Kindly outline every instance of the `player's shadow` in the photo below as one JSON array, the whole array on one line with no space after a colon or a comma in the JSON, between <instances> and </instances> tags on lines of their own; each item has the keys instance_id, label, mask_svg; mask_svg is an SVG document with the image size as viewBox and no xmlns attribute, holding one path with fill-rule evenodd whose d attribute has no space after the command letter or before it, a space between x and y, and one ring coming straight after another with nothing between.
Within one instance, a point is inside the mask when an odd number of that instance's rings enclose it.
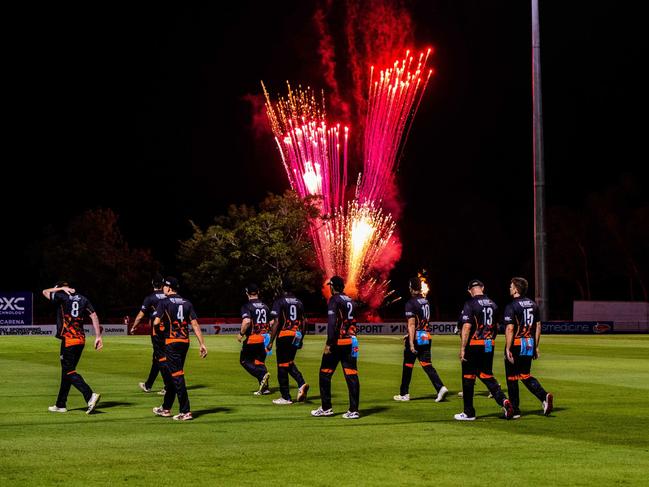
<instances>
[{"instance_id":1,"label":"player's shadow","mask_svg":"<svg viewBox=\"0 0 649 487\"><path fill-rule=\"evenodd\" d=\"M196 418L205 415L220 413L228 413L232 411L234 409L227 407L213 407L215 408L206 409L195 411L192 412L193 417Z\"/></svg>"},{"instance_id":2,"label":"player's shadow","mask_svg":"<svg viewBox=\"0 0 649 487\"><path fill-rule=\"evenodd\" d=\"M95 410L90 415L98 414L102 414L106 411L101 411L104 409L109 409L113 407L126 406L131 406L135 404L131 402L113 401L105 401L107 402L100 401L97 405ZM87 407L78 408L70 409L70 411L83 411L87 410Z\"/></svg>"},{"instance_id":3,"label":"player's shadow","mask_svg":"<svg viewBox=\"0 0 649 487\"><path fill-rule=\"evenodd\" d=\"M185 387L188 390L193 390L205 388L208 386L201 384L193 384Z\"/></svg>"},{"instance_id":4,"label":"player's shadow","mask_svg":"<svg viewBox=\"0 0 649 487\"><path fill-rule=\"evenodd\" d=\"M425 400L432 400L436 399L437 395L436 394L434 395L429 395L416 397L412 397L411 396L410 401Z\"/></svg>"},{"instance_id":5,"label":"player's shadow","mask_svg":"<svg viewBox=\"0 0 649 487\"><path fill-rule=\"evenodd\" d=\"M361 417L369 416L375 414L383 412L389 409L390 408L386 407L381 406L381 407L366 408L362 408L360 411Z\"/></svg>"}]
</instances>

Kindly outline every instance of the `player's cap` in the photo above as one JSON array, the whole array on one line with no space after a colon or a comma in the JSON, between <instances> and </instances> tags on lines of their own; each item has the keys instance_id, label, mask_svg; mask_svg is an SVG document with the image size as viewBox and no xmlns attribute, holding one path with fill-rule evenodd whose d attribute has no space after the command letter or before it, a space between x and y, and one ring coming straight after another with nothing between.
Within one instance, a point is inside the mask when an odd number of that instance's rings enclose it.
<instances>
[{"instance_id":1,"label":"player's cap","mask_svg":"<svg viewBox=\"0 0 649 487\"><path fill-rule=\"evenodd\" d=\"M344 289L345 284L343 278L339 276L335 275L336 276L331 277L327 284L331 286L337 291L342 292Z\"/></svg>"},{"instance_id":2,"label":"player's cap","mask_svg":"<svg viewBox=\"0 0 649 487\"><path fill-rule=\"evenodd\" d=\"M480 287L484 287L484 286L483 282L477 279L475 279L470 281L467 287L467 290L469 290L474 287L478 286Z\"/></svg>"},{"instance_id":3,"label":"player's cap","mask_svg":"<svg viewBox=\"0 0 649 487\"><path fill-rule=\"evenodd\" d=\"M421 291L421 280L417 277L413 277L409 279L409 288L414 291Z\"/></svg>"},{"instance_id":4,"label":"player's cap","mask_svg":"<svg viewBox=\"0 0 649 487\"><path fill-rule=\"evenodd\" d=\"M62 287L69 287L69 282L64 280L61 280L56 282L55 287L59 288Z\"/></svg>"},{"instance_id":5,"label":"player's cap","mask_svg":"<svg viewBox=\"0 0 649 487\"><path fill-rule=\"evenodd\" d=\"M175 290L179 290L179 282L177 278L171 276L167 276L164 280L163 284Z\"/></svg>"},{"instance_id":6,"label":"player's cap","mask_svg":"<svg viewBox=\"0 0 649 487\"><path fill-rule=\"evenodd\" d=\"M258 294L259 292L259 288L255 283L251 283L246 286L245 291L248 294Z\"/></svg>"}]
</instances>

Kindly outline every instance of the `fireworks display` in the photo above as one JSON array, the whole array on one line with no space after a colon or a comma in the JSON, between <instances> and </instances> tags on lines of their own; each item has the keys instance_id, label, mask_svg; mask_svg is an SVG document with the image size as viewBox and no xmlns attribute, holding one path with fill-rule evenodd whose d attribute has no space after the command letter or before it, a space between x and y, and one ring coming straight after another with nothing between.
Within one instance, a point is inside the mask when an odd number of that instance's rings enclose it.
<instances>
[{"instance_id":1,"label":"fireworks display","mask_svg":"<svg viewBox=\"0 0 649 487\"><path fill-rule=\"evenodd\" d=\"M349 127L328 123L324 95L319 99L311 88L292 90L289 84L287 95L273 102L262 82L263 91L266 97L266 110L290 185L300 197L318 196L321 216L310 221L310 235L324 276L341 275L346 281L346 293L355 298L360 298L376 307L389 292L381 272L378 280L373 271L382 266L382 255L387 254L392 265L400 253L400 245L393 236L396 226L393 216L382 207L382 199L393 183L398 154L432 72L426 67L431 50L415 58L407 51L405 57L394 62L392 67L380 70L375 80L374 69L370 68L370 84L367 103L368 111L364 126L362 171L358 174L354 198L347 202ZM389 252L390 245L398 251Z\"/></svg>"},{"instance_id":2,"label":"fireworks display","mask_svg":"<svg viewBox=\"0 0 649 487\"><path fill-rule=\"evenodd\" d=\"M368 112L365 127L363 150L363 165L364 171L360 187L358 192L361 198L373 201L380 199L392 182L399 149L404 141L403 136L409 128L418 108L426 86L433 70L426 68L431 49L425 53L420 53L417 62L408 50L403 59L395 61L391 68L381 70L376 78L372 66L369 87Z\"/></svg>"}]
</instances>

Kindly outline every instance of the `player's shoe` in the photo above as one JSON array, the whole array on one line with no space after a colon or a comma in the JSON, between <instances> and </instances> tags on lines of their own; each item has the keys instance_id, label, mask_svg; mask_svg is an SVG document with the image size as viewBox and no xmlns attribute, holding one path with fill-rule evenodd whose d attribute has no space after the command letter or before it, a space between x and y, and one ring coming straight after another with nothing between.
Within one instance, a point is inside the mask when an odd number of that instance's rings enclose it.
<instances>
[{"instance_id":1,"label":"player's shoe","mask_svg":"<svg viewBox=\"0 0 649 487\"><path fill-rule=\"evenodd\" d=\"M520 409L514 408L512 419L520 419L521 415L521 413Z\"/></svg>"},{"instance_id":2,"label":"player's shoe","mask_svg":"<svg viewBox=\"0 0 649 487\"><path fill-rule=\"evenodd\" d=\"M139 382L138 384L141 390L146 393L150 393L151 391L151 389L146 387L146 384L143 382Z\"/></svg>"},{"instance_id":3,"label":"player's shoe","mask_svg":"<svg viewBox=\"0 0 649 487\"><path fill-rule=\"evenodd\" d=\"M90 400L88 402L88 408L86 412L86 414L90 414L95 408L101 396L99 393L92 393Z\"/></svg>"},{"instance_id":4,"label":"player's shoe","mask_svg":"<svg viewBox=\"0 0 649 487\"><path fill-rule=\"evenodd\" d=\"M261 395L264 391L268 389L268 385L270 377L270 373L268 371L262 378L259 384L258 394L256 395Z\"/></svg>"},{"instance_id":5,"label":"player's shoe","mask_svg":"<svg viewBox=\"0 0 649 487\"><path fill-rule=\"evenodd\" d=\"M488 398L492 398L494 397L492 393L490 391L487 397Z\"/></svg>"},{"instance_id":6,"label":"player's shoe","mask_svg":"<svg viewBox=\"0 0 649 487\"><path fill-rule=\"evenodd\" d=\"M360 417L359 412L355 411L354 412L350 411L348 411L341 416L345 419L359 419Z\"/></svg>"},{"instance_id":7,"label":"player's shoe","mask_svg":"<svg viewBox=\"0 0 649 487\"><path fill-rule=\"evenodd\" d=\"M163 417L171 417L171 415L170 411L165 409L161 406L157 407L154 407L152 410L155 415Z\"/></svg>"},{"instance_id":8,"label":"player's shoe","mask_svg":"<svg viewBox=\"0 0 649 487\"><path fill-rule=\"evenodd\" d=\"M441 402L447 394L449 392L447 388L444 386L442 386L442 387L439 391L437 396L435 400L435 402Z\"/></svg>"},{"instance_id":9,"label":"player's shoe","mask_svg":"<svg viewBox=\"0 0 649 487\"><path fill-rule=\"evenodd\" d=\"M476 417L475 416L471 417L462 412L463 413L456 414L454 415L454 419L460 421L472 421L476 419Z\"/></svg>"},{"instance_id":10,"label":"player's shoe","mask_svg":"<svg viewBox=\"0 0 649 487\"><path fill-rule=\"evenodd\" d=\"M48 407L48 411L53 412L59 413L63 413L67 412L67 409L65 407L61 408L60 408L55 405Z\"/></svg>"},{"instance_id":11,"label":"player's shoe","mask_svg":"<svg viewBox=\"0 0 649 487\"><path fill-rule=\"evenodd\" d=\"M173 420L182 421L194 420L191 412L186 412L188 413L180 413L176 415L173 416Z\"/></svg>"},{"instance_id":12,"label":"player's shoe","mask_svg":"<svg viewBox=\"0 0 649 487\"><path fill-rule=\"evenodd\" d=\"M272 401L274 404L281 405L289 405L293 403L293 401L289 399L286 399L282 397L275 399Z\"/></svg>"},{"instance_id":13,"label":"player's shoe","mask_svg":"<svg viewBox=\"0 0 649 487\"><path fill-rule=\"evenodd\" d=\"M166 395L166 388L162 388L157 394L162 396Z\"/></svg>"},{"instance_id":14,"label":"player's shoe","mask_svg":"<svg viewBox=\"0 0 649 487\"><path fill-rule=\"evenodd\" d=\"M463 396L463 391L459 391L457 395L458 395L458 397L462 398Z\"/></svg>"},{"instance_id":15,"label":"player's shoe","mask_svg":"<svg viewBox=\"0 0 649 487\"><path fill-rule=\"evenodd\" d=\"M512 419L514 412L513 405L512 405L510 400L506 399L505 399L503 403L502 409L503 409L505 419Z\"/></svg>"},{"instance_id":16,"label":"player's shoe","mask_svg":"<svg viewBox=\"0 0 649 487\"><path fill-rule=\"evenodd\" d=\"M325 410L323 410L321 406L320 408L311 411L311 415L315 417L328 416L333 416L334 412L332 408Z\"/></svg>"},{"instance_id":17,"label":"player's shoe","mask_svg":"<svg viewBox=\"0 0 649 487\"><path fill-rule=\"evenodd\" d=\"M296 400L298 402L302 402L306 401L307 395L307 393L309 389L309 385L305 382L298 390L298 394Z\"/></svg>"},{"instance_id":18,"label":"player's shoe","mask_svg":"<svg viewBox=\"0 0 649 487\"><path fill-rule=\"evenodd\" d=\"M397 395L393 396L393 399L396 401L404 401L402 402L409 401L410 399L410 397L408 393L404 395Z\"/></svg>"},{"instance_id":19,"label":"player's shoe","mask_svg":"<svg viewBox=\"0 0 649 487\"><path fill-rule=\"evenodd\" d=\"M267 388L265 389L256 391L252 394L256 396L267 395L271 394L271 392L269 388Z\"/></svg>"},{"instance_id":20,"label":"player's shoe","mask_svg":"<svg viewBox=\"0 0 649 487\"><path fill-rule=\"evenodd\" d=\"M545 416L549 416L553 409L553 396L551 393L547 393L545 401L544 400L542 404L543 404L543 412Z\"/></svg>"}]
</instances>

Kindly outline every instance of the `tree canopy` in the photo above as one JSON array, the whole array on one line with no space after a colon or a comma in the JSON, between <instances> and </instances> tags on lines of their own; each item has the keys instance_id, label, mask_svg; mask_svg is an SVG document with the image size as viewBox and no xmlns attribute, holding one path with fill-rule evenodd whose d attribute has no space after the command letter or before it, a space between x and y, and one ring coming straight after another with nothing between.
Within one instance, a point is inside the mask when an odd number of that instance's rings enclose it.
<instances>
[{"instance_id":1,"label":"tree canopy","mask_svg":"<svg viewBox=\"0 0 649 487\"><path fill-rule=\"evenodd\" d=\"M203 312L232 313L242 298L243 290L246 284L253 282L259 285L263 297L270 300L279 293L284 282L288 279L296 293L312 293L320 287L320 275L315 265L315 255L309 236L309 219L317 217L319 212L313 199L302 200L294 193L289 191L282 195L270 195L259 205L259 209L245 205L238 206L232 205L225 216L216 217L214 223L203 230L193 223L193 237L180 243L179 258L183 281L190 292L191 298Z\"/></svg>"}]
</instances>

